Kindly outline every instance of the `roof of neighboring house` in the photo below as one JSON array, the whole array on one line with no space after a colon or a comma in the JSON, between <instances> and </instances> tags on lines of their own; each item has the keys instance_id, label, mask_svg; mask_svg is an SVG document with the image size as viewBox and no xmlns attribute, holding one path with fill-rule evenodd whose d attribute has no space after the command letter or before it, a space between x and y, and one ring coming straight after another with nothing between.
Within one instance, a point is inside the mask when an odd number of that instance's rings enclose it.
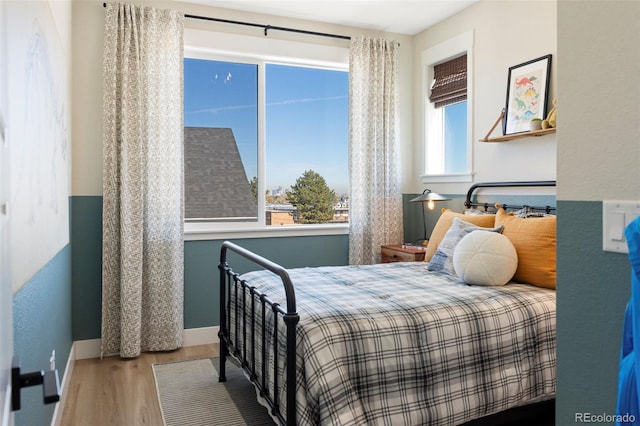
<instances>
[{"instance_id":1,"label":"roof of neighboring house","mask_svg":"<svg viewBox=\"0 0 640 426\"><path fill-rule=\"evenodd\" d=\"M232 130L227 128L184 127L185 183L185 218L214 218L257 217L257 204L250 187Z\"/></svg>"}]
</instances>

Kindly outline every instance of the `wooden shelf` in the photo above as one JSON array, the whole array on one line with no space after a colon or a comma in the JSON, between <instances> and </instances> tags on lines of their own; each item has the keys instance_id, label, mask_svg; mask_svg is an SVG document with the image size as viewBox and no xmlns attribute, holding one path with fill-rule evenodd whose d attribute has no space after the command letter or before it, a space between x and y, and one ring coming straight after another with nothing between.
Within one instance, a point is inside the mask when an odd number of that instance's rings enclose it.
<instances>
[{"instance_id":1,"label":"wooden shelf","mask_svg":"<svg viewBox=\"0 0 640 426\"><path fill-rule=\"evenodd\" d=\"M503 142L511 140L529 137L534 137L541 136L557 132L556 131L556 128L549 128L547 129L539 130L513 134L496 137L486 137L478 141L483 142Z\"/></svg>"},{"instance_id":2,"label":"wooden shelf","mask_svg":"<svg viewBox=\"0 0 640 426\"><path fill-rule=\"evenodd\" d=\"M496 137L490 137L491 134L502 120L504 119L505 110L503 109L499 115L497 119L489 131L484 138L479 140L481 142L501 142L528 137L542 136L548 134L555 133L557 128L549 128L541 130L524 132Z\"/></svg>"}]
</instances>

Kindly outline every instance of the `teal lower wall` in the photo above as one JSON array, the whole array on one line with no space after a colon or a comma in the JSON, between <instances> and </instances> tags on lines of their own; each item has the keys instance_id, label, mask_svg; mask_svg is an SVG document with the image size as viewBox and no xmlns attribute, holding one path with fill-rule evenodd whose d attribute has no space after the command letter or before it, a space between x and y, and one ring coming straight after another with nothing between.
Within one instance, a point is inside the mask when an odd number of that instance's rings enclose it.
<instances>
[{"instance_id":1,"label":"teal lower wall","mask_svg":"<svg viewBox=\"0 0 640 426\"><path fill-rule=\"evenodd\" d=\"M186 329L210 326L219 324L219 272L217 266L219 262L220 251L223 241L185 241L185 263L184 316ZM348 238L345 234L335 236L289 237L232 240L237 244L277 263L286 268L292 268L310 266L343 265L348 264ZM257 269L255 265L232 253L228 253L228 262L238 274Z\"/></svg>"},{"instance_id":2,"label":"teal lower wall","mask_svg":"<svg viewBox=\"0 0 640 426\"><path fill-rule=\"evenodd\" d=\"M631 270L627 255L602 251L602 202L558 201L557 254L557 386L556 425L576 424L576 413L615 414L617 390L617 378L623 320L626 304L630 296Z\"/></svg>"},{"instance_id":3,"label":"teal lower wall","mask_svg":"<svg viewBox=\"0 0 640 426\"><path fill-rule=\"evenodd\" d=\"M71 324L71 247L67 245L13 296L14 352L20 359L21 372L26 373L48 369L52 350L56 350L56 367L62 381L72 345ZM41 385L21 389L21 409L15 413L15 424L29 426L50 425L52 420L55 404L44 405Z\"/></svg>"},{"instance_id":4,"label":"teal lower wall","mask_svg":"<svg viewBox=\"0 0 640 426\"><path fill-rule=\"evenodd\" d=\"M557 295L558 305L558 366L557 371L558 383L556 424L576 424L576 413L614 414L616 405L618 360L625 307L630 295L631 271L627 255L602 252L602 203L598 201L558 201ZM51 351L56 349L57 367L62 378L73 340L100 338L102 197L75 197L71 198L71 244L64 248L13 296L15 354L20 355L23 372L46 369ZM217 303L218 259L221 241L187 241L185 245L185 328L195 328L217 325L218 311ZM328 236L237 240L240 244L289 268L295 267L346 264L348 260L348 236ZM23 406L29 408L16 413L16 425L42 425L51 423L54 405L43 405L41 388L33 387L22 390ZM420 204L407 201L415 195L404 194L405 241L422 238L423 228ZM453 200L437 204L436 210L427 212L428 235L437 220L440 208L448 207L460 212L463 198L456 195ZM251 269L247 262L234 262L239 273Z\"/></svg>"},{"instance_id":5,"label":"teal lower wall","mask_svg":"<svg viewBox=\"0 0 640 426\"><path fill-rule=\"evenodd\" d=\"M71 234L72 247L73 315L72 333L73 340L100 339L101 303L102 196L73 196L71 202L72 217ZM187 329L218 325L218 266L221 240L185 242L184 321ZM348 263L348 236L343 235L335 236L289 237L233 240L244 247L276 262L287 268L328 265L343 265ZM240 273L250 270L251 266L241 259L231 265Z\"/></svg>"},{"instance_id":6,"label":"teal lower wall","mask_svg":"<svg viewBox=\"0 0 640 426\"><path fill-rule=\"evenodd\" d=\"M72 329L73 341L99 338L101 334L101 300L102 236L102 196L72 196L70 208L72 217L71 228L72 260Z\"/></svg>"},{"instance_id":7,"label":"teal lower wall","mask_svg":"<svg viewBox=\"0 0 640 426\"><path fill-rule=\"evenodd\" d=\"M70 201L73 220L71 225L72 259L72 280L73 318L72 333L74 341L100 338L101 306L102 200L102 196L73 196ZM185 241L184 321L186 329L218 325L218 260L222 240ZM348 263L348 235L329 236L265 238L234 240L240 245L288 268L310 266L343 265ZM425 227L422 214L422 204L408 201L419 194L403 194L404 241L413 242L423 238ZM464 210L464 195L449 195L452 200L437 203L435 210L426 210L425 218L428 236L438 220L441 208L449 208L458 211ZM241 259L231 265L240 273L248 270L249 264Z\"/></svg>"},{"instance_id":8,"label":"teal lower wall","mask_svg":"<svg viewBox=\"0 0 640 426\"><path fill-rule=\"evenodd\" d=\"M557 425L575 424L576 413L614 414L617 394L617 374L622 325L625 307L630 295L630 267L627 255L602 252L602 203L598 201L558 201L558 247L557 251L558 275L558 364ZM91 339L100 337L101 247L101 197L72 197L72 246L73 340ZM190 241L185 243L185 328L194 328L216 325L218 316L217 297L217 266L221 241ZM238 240L240 244L287 267L336 265L348 263L348 236L324 236ZM411 241L422 237L423 229L420 205L407 201L415 195L406 194L404 198L405 212L405 240ZM37 305L26 303L30 285L41 285L35 278L16 297L14 310L23 318L17 324L36 326L40 322L27 320L26 308L32 309L52 297L43 289ZM428 234L439 217L439 209L446 206L461 211L462 197L456 196L454 200L438 204L436 211L427 213ZM70 255L68 247L41 272L48 276L66 264L65 257ZM42 353L38 358L47 357L53 344L44 342L32 343L23 341L16 345L25 348L36 345ZM59 359L66 358L64 346L69 345L70 337L58 338L66 342L59 351ZM241 261L237 263L238 273L249 269L249 265ZM56 309L55 315L63 315L63 321L70 321L62 309ZM57 277L58 285L63 287L68 284L65 278ZM17 328L23 338L34 333L23 333ZM58 301L55 305L64 306L66 302ZM63 276L59 271L52 274Z\"/></svg>"}]
</instances>

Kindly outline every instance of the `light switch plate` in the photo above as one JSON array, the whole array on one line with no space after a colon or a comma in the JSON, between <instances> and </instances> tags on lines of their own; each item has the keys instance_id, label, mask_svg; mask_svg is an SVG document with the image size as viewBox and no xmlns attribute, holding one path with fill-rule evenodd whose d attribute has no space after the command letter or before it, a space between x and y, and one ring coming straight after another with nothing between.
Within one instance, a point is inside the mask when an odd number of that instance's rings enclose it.
<instances>
[{"instance_id":1,"label":"light switch plate","mask_svg":"<svg viewBox=\"0 0 640 426\"><path fill-rule=\"evenodd\" d=\"M624 201L603 201L603 250L606 251L621 253L628 253L628 248L624 233L626 228L636 217L640 216L640 201Z\"/></svg>"}]
</instances>

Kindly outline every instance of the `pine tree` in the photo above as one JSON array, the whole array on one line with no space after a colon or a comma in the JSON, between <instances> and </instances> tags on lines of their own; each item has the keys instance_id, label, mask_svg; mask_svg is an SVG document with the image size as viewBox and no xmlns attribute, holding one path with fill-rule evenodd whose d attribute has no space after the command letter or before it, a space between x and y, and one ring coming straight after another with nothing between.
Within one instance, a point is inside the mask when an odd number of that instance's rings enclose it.
<instances>
[{"instance_id":1,"label":"pine tree","mask_svg":"<svg viewBox=\"0 0 640 426\"><path fill-rule=\"evenodd\" d=\"M333 220L333 209L335 198L335 192L328 187L324 178L320 175L312 170L307 170L296 181L296 182L287 193L287 199L297 209L298 223L308 224L315 223L325 223Z\"/></svg>"},{"instance_id":2,"label":"pine tree","mask_svg":"<svg viewBox=\"0 0 640 426\"><path fill-rule=\"evenodd\" d=\"M257 203L258 195L257 193L258 189L258 185L257 178L258 177L254 176L249 183L253 196Z\"/></svg>"}]
</instances>

